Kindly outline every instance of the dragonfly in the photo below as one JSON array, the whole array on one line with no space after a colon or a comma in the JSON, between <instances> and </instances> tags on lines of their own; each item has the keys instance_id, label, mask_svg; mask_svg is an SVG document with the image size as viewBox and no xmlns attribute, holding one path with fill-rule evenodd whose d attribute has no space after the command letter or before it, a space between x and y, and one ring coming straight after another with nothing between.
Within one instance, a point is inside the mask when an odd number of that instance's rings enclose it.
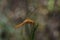
<instances>
[{"instance_id":1,"label":"dragonfly","mask_svg":"<svg viewBox=\"0 0 60 40\"><path fill-rule=\"evenodd\" d=\"M37 7L33 7L36 8L31 12L28 7L29 3L28 5L28 0L24 1L26 2L26 9L27 11L26 16L22 21L22 22L16 25L15 24L15 28L18 28L22 26L27 23L30 24L34 24L36 22L30 18L31 15L36 11L37 11L38 8ZM21 19L19 18L15 19L18 21L20 19L21 21L22 17Z\"/></svg>"}]
</instances>

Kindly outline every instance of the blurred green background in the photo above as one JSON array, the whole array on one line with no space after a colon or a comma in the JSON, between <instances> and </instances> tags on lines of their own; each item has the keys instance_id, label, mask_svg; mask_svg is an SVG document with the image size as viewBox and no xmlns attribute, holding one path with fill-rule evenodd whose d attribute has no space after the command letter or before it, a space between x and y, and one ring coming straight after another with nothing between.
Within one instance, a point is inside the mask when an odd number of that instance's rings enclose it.
<instances>
[{"instance_id":1,"label":"blurred green background","mask_svg":"<svg viewBox=\"0 0 60 40\"><path fill-rule=\"evenodd\" d=\"M50 40L47 35L49 35L49 34L45 34L45 36L43 36L45 31L45 28L47 23L47 15L49 12L52 12L52 11L60 11L60 0L0 0L0 40ZM17 25L23 22L27 17L31 19L36 23L34 25L33 24L25 24L25 25L23 25L22 27L15 29L15 25ZM59 38L58 40L60 40ZM59 37L60 38L60 37Z\"/></svg>"}]
</instances>

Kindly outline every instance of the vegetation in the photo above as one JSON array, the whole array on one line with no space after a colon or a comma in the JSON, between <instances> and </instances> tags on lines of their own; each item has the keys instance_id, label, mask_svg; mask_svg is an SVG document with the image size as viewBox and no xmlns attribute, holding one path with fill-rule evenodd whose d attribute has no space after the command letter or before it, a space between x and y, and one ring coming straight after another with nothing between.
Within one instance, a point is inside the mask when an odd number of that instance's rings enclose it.
<instances>
[{"instance_id":1,"label":"vegetation","mask_svg":"<svg viewBox=\"0 0 60 40\"><path fill-rule=\"evenodd\" d=\"M56 40L60 40L59 37L60 39L60 35L59 33L60 33L60 32L56 30L58 29L60 25L59 26L60 22L59 19L60 21L60 15L59 17L60 13L59 15L60 11L60 0L0 0L0 40ZM55 27L55 25L57 29L54 29ZM54 34L55 31L56 33L55 36ZM59 36L57 36L56 35L57 33ZM50 37L50 35L53 35L53 36ZM49 30L48 31L48 32L45 31ZM51 30L55 30L53 31Z\"/></svg>"}]
</instances>

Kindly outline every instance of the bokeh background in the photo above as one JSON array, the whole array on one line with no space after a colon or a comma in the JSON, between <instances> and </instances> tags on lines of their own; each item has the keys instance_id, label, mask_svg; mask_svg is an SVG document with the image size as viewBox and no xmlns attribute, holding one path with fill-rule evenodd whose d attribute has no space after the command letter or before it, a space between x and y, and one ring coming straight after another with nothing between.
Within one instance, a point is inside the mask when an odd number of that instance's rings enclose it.
<instances>
[{"instance_id":1,"label":"bokeh background","mask_svg":"<svg viewBox=\"0 0 60 40\"><path fill-rule=\"evenodd\" d=\"M0 0L0 40L60 40L60 0ZM15 26L20 24L23 23L24 20L28 18L31 19L36 23L32 24L33 23L29 24L28 23L24 25L19 27L20 28L15 28Z\"/></svg>"}]
</instances>

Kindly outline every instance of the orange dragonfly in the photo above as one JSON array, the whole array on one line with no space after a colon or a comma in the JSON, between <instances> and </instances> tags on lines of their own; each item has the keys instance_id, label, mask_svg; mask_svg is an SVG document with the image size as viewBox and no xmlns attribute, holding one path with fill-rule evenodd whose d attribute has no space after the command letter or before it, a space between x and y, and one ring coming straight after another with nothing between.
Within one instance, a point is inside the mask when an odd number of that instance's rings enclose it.
<instances>
[{"instance_id":1,"label":"orange dragonfly","mask_svg":"<svg viewBox=\"0 0 60 40\"><path fill-rule=\"evenodd\" d=\"M32 19L28 18L26 18L22 23L15 25L15 28L18 28L22 26L27 23L30 24L34 24L34 21Z\"/></svg>"}]
</instances>

